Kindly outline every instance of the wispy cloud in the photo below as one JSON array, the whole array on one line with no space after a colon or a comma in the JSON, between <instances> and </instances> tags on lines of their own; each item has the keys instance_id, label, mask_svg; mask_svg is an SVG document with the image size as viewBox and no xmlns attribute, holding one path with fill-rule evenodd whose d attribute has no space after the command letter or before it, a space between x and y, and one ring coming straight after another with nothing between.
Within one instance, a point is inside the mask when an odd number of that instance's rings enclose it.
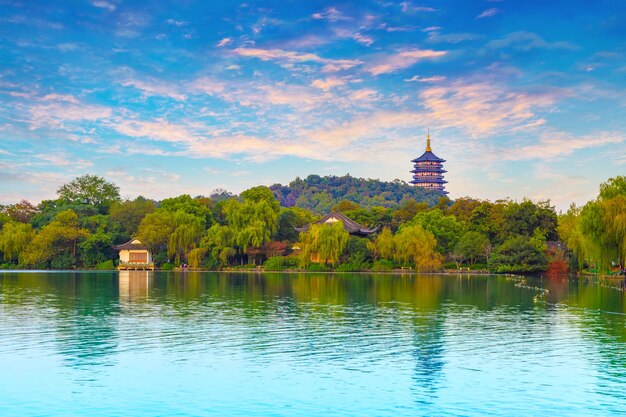
<instances>
[{"instance_id":1,"label":"wispy cloud","mask_svg":"<svg viewBox=\"0 0 626 417\"><path fill-rule=\"evenodd\" d=\"M499 13L499 9L495 8L490 8L485 10L478 15L477 14L476 19L480 19L494 16Z\"/></svg>"},{"instance_id":2,"label":"wispy cloud","mask_svg":"<svg viewBox=\"0 0 626 417\"><path fill-rule=\"evenodd\" d=\"M362 64L363 61L347 59L333 59L323 58L313 53L302 53L291 51L287 51L279 49L242 48L237 48L231 51L237 55L247 57L254 57L266 61L275 60L280 62L295 63L313 62L325 65L322 70L325 72L334 72L342 70L346 70Z\"/></svg>"},{"instance_id":3,"label":"wispy cloud","mask_svg":"<svg viewBox=\"0 0 626 417\"><path fill-rule=\"evenodd\" d=\"M518 147L508 150L502 155L505 160L512 160L539 159L541 160L550 161L564 158L579 150L588 149L609 145L615 145L626 144L626 135L620 132L615 132L601 131L591 135L578 136L563 132L548 132L543 134L540 139L539 143Z\"/></svg>"},{"instance_id":4,"label":"wispy cloud","mask_svg":"<svg viewBox=\"0 0 626 417\"><path fill-rule=\"evenodd\" d=\"M232 42L232 38L226 37L224 38L223 38L215 45L218 47L223 47L228 45Z\"/></svg>"},{"instance_id":5,"label":"wispy cloud","mask_svg":"<svg viewBox=\"0 0 626 417\"><path fill-rule=\"evenodd\" d=\"M107 11L111 12L115 11L117 6L112 2L104 0L91 0L91 4L95 7L107 10Z\"/></svg>"},{"instance_id":6,"label":"wispy cloud","mask_svg":"<svg viewBox=\"0 0 626 417\"><path fill-rule=\"evenodd\" d=\"M416 75L408 79L404 79L405 82L414 82L431 83L435 83L440 82L446 80L446 77L442 76L438 76L422 77Z\"/></svg>"},{"instance_id":7,"label":"wispy cloud","mask_svg":"<svg viewBox=\"0 0 626 417\"><path fill-rule=\"evenodd\" d=\"M578 48L577 46L569 42L563 41L548 42L535 33L523 31L517 31L509 34L503 38L491 41L487 45L488 48L493 49L499 49L510 48L523 51L528 51L532 49L555 49L574 50Z\"/></svg>"},{"instance_id":8,"label":"wispy cloud","mask_svg":"<svg viewBox=\"0 0 626 417\"><path fill-rule=\"evenodd\" d=\"M319 12L315 13L311 16L313 19L320 20L326 20L330 22L337 22L343 20L350 20L352 19L342 14L337 8L333 7L328 7L323 12Z\"/></svg>"},{"instance_id":9,"label":"wispy cloud","mask_svg":"<svg viewBox=\"0 0 626 417\"><path fill-rule=\"evenodd\" d=\"M368 71L373 75L378 75L392 72L409 67L424 59L433 59L443 57L447 52L443 51L412 49L404 50L391 55L386 56L380 59L368 68Z\"/></svg>"},{"instance_id":10,"label":"wispy cloud","mask_svg":"<svg viewBox=\"0 0 626 417\"><path fill-rule=\"evenodd\" d=\"M178 87L170 83L161 80L157 80L150 78L144 79L129 79L120 82L121 85L127 87L132 87L140 91L145 97L156 96L168 97L175 100L182 101L186 100L186 96L180 92Z\"/></svg>"},{"instance_id":11,"label":"wispy cloud","mask_svg":"<svg viewBox=\"0 0 626 417\"><path fill-rule=\"evenodd\" d=\"M318 79L314 80L311 84L313 87L321 89L325 91L327 91L332 88L335 87L340 86L345 84L345 81L341 79L337 78L329 77L330 78L322 79Z\"/></svg>"},{"instance_id":12,"label":"wispy cloud","mask_svg":"<svg viewBox=\"0 0 626 417\"><path fill-rule=\"evenodd\" d=\"M460 128L473 136L491 134L505 129L509 130L522 127L528 128L544 124L545 120L537 113L541 109L545 109L555 104L559 98L559 91L549 91L534 93L523 91L516 91L496 83L457 80L453 82L428 88L418 93L421 101L428 112L428 117L432 120L436 120L443 126L452 126Z\"/></svg>"}]
</instances>

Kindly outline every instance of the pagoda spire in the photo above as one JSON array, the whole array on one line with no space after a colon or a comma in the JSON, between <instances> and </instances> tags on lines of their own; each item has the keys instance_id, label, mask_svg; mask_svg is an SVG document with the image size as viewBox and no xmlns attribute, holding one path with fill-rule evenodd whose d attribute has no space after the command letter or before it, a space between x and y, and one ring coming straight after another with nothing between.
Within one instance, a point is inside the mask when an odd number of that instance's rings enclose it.
<instances>
[{"instance_id":1,"label":"pagoda spire","mask_svg":"<svg viewBox=\"0 0 626 417\"><path fill-rule=\"evenodd\" d=\"M431 144L430 139L430 134L429 129L428 127L427 140L427 145L425 151L428 152L432 152Z\"/></svg>"}]
</instances>

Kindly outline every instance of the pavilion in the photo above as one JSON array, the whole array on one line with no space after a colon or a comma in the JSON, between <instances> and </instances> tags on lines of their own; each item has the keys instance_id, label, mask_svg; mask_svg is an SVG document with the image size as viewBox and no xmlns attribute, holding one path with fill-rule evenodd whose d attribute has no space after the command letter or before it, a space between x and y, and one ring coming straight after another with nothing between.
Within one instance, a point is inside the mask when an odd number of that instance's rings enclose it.
<instances>
[{"instance_id":1,"label":"pavilion","mask_svg":"<svg viewBox=\"0 0 626 417\"><path fill-rule=\"evenodd\" d=\"M378 231L378 227L374 228L369 228L361 225L339 212L330 212L312 224L329 224L341 221L345 230L352 236L365 237L370 235ZM308 224L300 228L295 228L296 231L301 232L308 232L310 225Z\"/></svg>"},{"instance_id":2,"label":"pavilion","mask_svg":"<svg viewBox=\"0 0 626 417\"><path fill-rule=\"evenodd\" d=\"M152 255L147 246L137 239L134 238L123 244L115 246L114 249L119 250L120 262L117 269L121 270L154 270L154 264L152 259Z\"/></svg>"}]
</instances>

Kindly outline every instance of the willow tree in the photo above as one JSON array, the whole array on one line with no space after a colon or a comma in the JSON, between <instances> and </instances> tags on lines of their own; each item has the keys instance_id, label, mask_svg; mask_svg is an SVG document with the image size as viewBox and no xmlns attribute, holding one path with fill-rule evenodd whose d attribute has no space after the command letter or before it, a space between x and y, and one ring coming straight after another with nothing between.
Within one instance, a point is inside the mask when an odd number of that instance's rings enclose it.
<instances>
[{"instance_id":1,"label":"willow tree","mask_svg":"<svg viewBox=\"0 0 626 417\"><path fill-rule=\"evenodd\" d=\"M180 263L181 259L184 259L189 252L197 247L205 231L205 221L204 217L200 217L181 211L177 211L174 215L174 230L169 237L167 245L167 255L175 258L176 263Z\"/></svg>"},{"instance_id":2,"label":"willow tree","mask_svg":"<svg viewBox=\"0 0 626 417\"><path fill-rule=\"evenodd\" d=\"M301 234L301 242L302 246L301 263L304 265L308 264L311 260L325 264L330 263L335 265L350 241L350 234L344 229L343 222L339 221L329 224L313 224L307 232Z\"/></svg>"},{"instance_id":3,"label":"willow tree","mask_svg":"<svg viewBox=\"0 0 626 417\"><path fill-rule=\"evenodd\" d=\"M20 255L28 246L34 237L34 232L32 226L26 223L8 222L2 228L0 234L0 250L4 255L4 260L7 262L13 262L17 261Z\"/></svg>"},{"instance_id":4,"label":"willow tree","mask_svg":"<svg viewBox=\"0 0 626 417\"><path fill-rule=\"evenodd\" d=\"M242 255L247 252L249 247L257 248L271 240L272 236L277 232L280 208L278 202L269 188L260 186L244 191L241 195L241 201L233 199L226 202L223 209L228 226L232 232L234 245L239 248Z\"/></svg>"},{"instance_id":5,"label":"willow tree","mask_svg":"<svg viewBox=\"0 0 626 417\"><path fill-rule=\"evenodd\" d=\"M394 259L405 264L411 261L414 262L416 269L419 271L426 269L430 270L439 268L441 265L441 257L437 252L437 241L432 233L426 230L419 224L410 224L401 228L394 238L395 254Z\"/></svg>"},{"instance_id":6,"label":"willow tree","mask_svg":"<svg viewBox=\"0 0 626 417\"><path fill-rule=\"evenodd\" d=\"M71 210L67 210L61 212L56 215L54 220L46 226L35 236L22 255L22 262L26 265L31 266L40 264L46 262L50 262L52 267L71 267L76 265L76 255L78 242L89 235L87 230L79 227L78 216Z\"/></svg>"},{"instance_id":7,"label":"willow tree","mask_svg":"<svg viewBox=\"0 0 626 417\"><path fill-rule=\"evenodd\" d=\"M231 258L236 255L236 250L234 246L234 237L232 229L228 226L215 224L209 228L201 242L200 247L205 248L210 256L219 263L220 266L227 266Z\"/></svg>"},{"instance_id":8,"label":"willow tree","mask_svg":"<svg viewBox=\"0 0 626 417\"><path fill-rule=\"evenodd\" d=\"M374 241L368 243L368 247L374 255L375 260L379 259L383 259L390 260L394 258L395 250L395 244L394 237L389 227L385 227L376 237Z\"/></svg>"}]
</instances>

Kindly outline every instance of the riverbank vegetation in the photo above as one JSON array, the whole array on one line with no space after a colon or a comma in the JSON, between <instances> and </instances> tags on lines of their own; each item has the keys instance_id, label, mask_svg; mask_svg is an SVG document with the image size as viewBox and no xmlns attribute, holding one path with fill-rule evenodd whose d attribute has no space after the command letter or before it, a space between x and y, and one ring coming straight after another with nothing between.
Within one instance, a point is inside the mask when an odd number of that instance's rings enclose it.
<instances>
[{"instance_id":1,"label":"riverbank vegetation","mask_svg":"<svg viewBox=\"0 0 626 417\"><path fill-rule=\"evenodd\" d=\"M558 214L548 201L486 201L464 197L455 201L411 186L400 181L388 182L341 177L310 176L304 180L297 179L287 186L253 187L237 196L220 189L207 196L181 196L155 201L140 197L133 200L122 200L117 186L100 177L84 175L58 188L58 198L34 205L26 200L0 208L0 255L3 268L61 269L113 267L117 255L112 246L136 237L149 247L157 267L171 268L184 263L193 268L217 269L252 266L275 270L295 269L353 271L371 270L384 271L399 268L430 270L470 268L505 273L528 273L548 270L588 269L605 273L617 268L626 257L626 177L615 177L603 184L597 199L580 208L573 206L565 213ZM366 238L349 235L339 222L332 225L312 225L307 233L299 233L294 229L312 223L330 210L342 213L362 225L379 228L377 233Z\"/></svg>"}]
</instances>

